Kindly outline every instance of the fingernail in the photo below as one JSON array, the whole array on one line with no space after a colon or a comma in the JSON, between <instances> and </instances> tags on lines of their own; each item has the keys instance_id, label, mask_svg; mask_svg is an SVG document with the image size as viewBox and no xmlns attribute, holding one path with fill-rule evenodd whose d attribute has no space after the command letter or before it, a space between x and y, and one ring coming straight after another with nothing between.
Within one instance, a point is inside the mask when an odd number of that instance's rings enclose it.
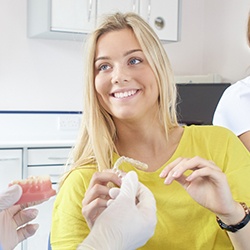
<instances>
[{"instance_id":1,"label":"fingernail","mask_svg":"<svg viewBox=\"0 0 250 250\"><path fill-rule=\"evenodd\" d=\"M164 183L165 184L169 184L169 180L165 180Z\"/></svg>"},{"instance_id":2,"label":"fingernail","mask_svg":"<svg viewBox=\"0 0 250 250\"><path fill-rule=\"evenodd\" d=\"M113 199L109 199L107 202L107 207L111 205L110 204L114 201Z\"/></svg>"},{"instance_id":3,"label":"fingernail","mask_svg":"<svg viewBox=\"0 0 250 250\"><path fill-rule=\"evenodd\" d=\"M179 174L178 171L176 171L171 175L174 177L178 177Z\"/></svg>"},{"instance_id":4,"label":"fingernail","mask_svg":"<svg viewBox=\"0 0 250 250\"><path fill-rule=\"evenodd\" d=\"M39 228L39 224L33 224L34 229L37 230Z\"/></svg>"},{"instance_id":5,"label":"fingernail","mask_svg":"<svg viewBox=\"0 0 250 250\"><path fill-rule=\"evenodd\" d=\"M164 184L170 184L170 180L169 179L165 179L164 182Z\"/></svg>"},{"instance_id":6,"label":"fingernail","mask_svg":"<svg viewBox=\"0 0 250 250\"><path fill-rule=\"evenodd\" d=\"M162 171L159 176L161 178L163 178L164 177L164 173Z\"/></svg>"},{"instance_id":7,"label":"fingernail","mask_svg":"<svg viewBox=\"0 0 250 250\"><path fill-rule=\"evenodd\" d=\"M38 228L39 228L39 224L28 224L30 225L26 227L27 233L28 233L28 237L34 235Z\"/></svg>"},{"instance_id":8,"label":"fingernail","mask_svg":"<svg viewBox=\"0 0 250 250\"><path fill-rule=\"evenodd\" d=\"M37 217L38 213L38 210L36 209L29 209L24 212L29 216L29 217L33 219Z\"/></svg>"}]
</instances>

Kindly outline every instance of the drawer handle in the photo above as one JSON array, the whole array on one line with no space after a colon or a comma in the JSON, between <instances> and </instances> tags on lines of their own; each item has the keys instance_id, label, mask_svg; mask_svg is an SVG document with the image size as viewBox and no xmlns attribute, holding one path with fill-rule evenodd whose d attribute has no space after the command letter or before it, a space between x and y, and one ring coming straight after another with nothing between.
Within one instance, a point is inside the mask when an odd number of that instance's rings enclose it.
<instances>
[{"instance_id":1,"label":"drawer handle","mask_svg":"<svg viewBox=\"0 0 250 250\"><path fill-rule=\"evenodd\" d=\"M149 0L148 7L148 11L147 22L149 22L151 17L151 0Z\"/></svg>"},{"instance_id":2,"label":"drawer handle","mask_svg":"<svg viewBox=\"0 0 250 250\"><path fill-rule=\"evenodd\" d=\"M17 161L21 159L19 158L0 158L0 161L5 161L3 162L10 161Z\"/></svg>"},{"instance_id":3,"label":"drawer handle","mask_svg":"<svg viewBox=\"0 0 250 250\"><path fill-rule=\"evenodd\" d=\"M135 12L136 10L136 0L134 0L133 3L132 11ZM140 4L140 3L139 2L139 4Z\"/></svg>"},{"instance_id":4,"label":"drawer handle","mask_svg":"<svg viewBox=\"0 0 250 250\"><path fill-rule=\"evenodd\" d=\"M51 178L52 177L59 177L60 179L61 175L59 174L49 174Z\"/></svg>"},{"instance_id":5,"label":"drawer handle","mask_svg":"<svg viewBox=\"0 0 250 250\"><path fill-rule=\"evenodd\" d=\"M48 157L49 160L54 160L52 161L59 160L68 160L68 158L66 157Z\"/></svg>"},{"instance_id":6,"label":"drawer handle","mask_svg":"<svg viewBox=\"0 0 250 250\"><path fill-rule=\"evenodd\" d=\"M88 23L90 21L92 12L93 4L93 0L89 0L89 4L88 15Z\"/></svg>"},{"instance_id":7,"label":"drawer handle","mask_svg":"<svg viewBox=\"0 0 250 250\"><path fill-rule=\"evenodd\" d=\"M147 13L147 19L146 17L147 22L149 22L151 17L151 0L148 0ZM140 8L141 0L139 2L139 16L141 13L140 12Z\"/></svg>"}]
</instances>

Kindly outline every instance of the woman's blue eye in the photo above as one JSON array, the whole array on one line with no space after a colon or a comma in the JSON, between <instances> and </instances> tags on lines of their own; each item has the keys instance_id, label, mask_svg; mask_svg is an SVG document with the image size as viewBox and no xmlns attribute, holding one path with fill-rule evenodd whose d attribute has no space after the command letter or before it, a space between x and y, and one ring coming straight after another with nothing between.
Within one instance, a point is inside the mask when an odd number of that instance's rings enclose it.
<instances>
[{"instance_id":1,"label":"woman's blue eye","mask_svg":"<svg viewBox=\"0 0 250 250\"><path fill-rule=\"evenodd\" d=\"M109 69L109 66L107 65L101 65L99 68L100 71L103 71Z\"/></svg>"},{"instance_id":2,"label":"woman's blue eye","mask_svg":"<svg viewBox=\"0 0 250 250\"><path fill-rule=\"evenodd\" d=\"M132 64L137 64L141 62L142 61L136 58L134 58L130 60L129 63Z\"/></svg>"}]
</instances>

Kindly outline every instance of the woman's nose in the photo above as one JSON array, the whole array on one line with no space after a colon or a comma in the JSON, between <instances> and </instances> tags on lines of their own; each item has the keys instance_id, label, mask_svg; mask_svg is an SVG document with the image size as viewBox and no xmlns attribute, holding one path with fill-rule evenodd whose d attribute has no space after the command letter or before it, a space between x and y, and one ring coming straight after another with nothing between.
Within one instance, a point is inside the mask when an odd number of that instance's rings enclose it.
<instances>
[{"instance_id":1,"label":"woman's nose","mask_svg":"<svg viewBox=\"0 0 250 250\"><path fill-rule=\"evenodd\" d=\"M128 73L124 68L118 67L113 69L112 80L111 79L112 84L124 84L128 82L129 81L129 77Z\"/></svg>"}]
</instances>

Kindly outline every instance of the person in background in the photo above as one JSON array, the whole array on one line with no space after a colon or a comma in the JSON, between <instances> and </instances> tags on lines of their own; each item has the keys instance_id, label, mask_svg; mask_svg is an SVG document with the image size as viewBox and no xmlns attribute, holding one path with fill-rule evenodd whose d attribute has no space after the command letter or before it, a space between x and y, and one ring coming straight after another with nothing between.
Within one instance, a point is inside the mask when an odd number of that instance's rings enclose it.
<instances>
[{"instance_id":1,"label":"person in background","mask_svg":"<svg viewBox=\"0 0 250 250\"><path fill-rule=\"evenodd\" d=\"M250 152L250 76L237 82L226 89L223 94L218 104L214 114L213 120L213 124L225 127L231 130L236 134ZM247 35L248 41L248 45L250 45L250 14L249 12L248 22Z\"/></svg>"},{"instance_id":2,"label":"person in background","mask_svg":"<svg viewBox=\"0 0 250 250\"><path fill-rule=\"evenodd\" d=\"M108 203L108 207L97 220L91 232L78 248L78 250L99 249L134 249L146 243L149 238L153 235L156 224L156 206L154 197L149 190L138 182L138 178L136 173L131 170L123 179L121 187L118 191L117 188L110 189L110 195L112 198ZM29 209L23 210L22 205L12 205L20 199L22 193L22 189L19 185L14 185L0 194L0 250L12 250L20 242L35 234L39 224L25 224L37 217L38 209ZM135 196L138 200L137 205L135 202ZM134 223L127 223L130 219Z\"/></svg>"},{"instance_id":3,"label":"person in background","mask_svg":"<svg viewBox=\"0 0 250 250\"><path fill-rule=\"evenodd\" d=\"M117 168L123 172L135 171L141 183L151 190L156 200L157 212L157 225L153 236L140 249L167 249L224 250L228 249L249 250L250 220L249 210L250 200L249 184L250 174L250 155L238 138L228 129L216 126L182 126L178 124L176 112L176 87L172 71L163 45L150 26L139 16L134 13L117 13L106 16L90 36L86 46L84 82L85 89L83 121L79 139L74 147L73 162L61 183L53 208L51 235L52 250L74 250L94 228L99 216L106 212L109 197L110 183L120 186L120 177L112 170L122 156L144 163L135 166L126 160ZM133 223L133 218L126 223ZM102 229L109 228L108 224ZM118 219L115 214L113 219Z\"/></svg>"}]
</instances>

